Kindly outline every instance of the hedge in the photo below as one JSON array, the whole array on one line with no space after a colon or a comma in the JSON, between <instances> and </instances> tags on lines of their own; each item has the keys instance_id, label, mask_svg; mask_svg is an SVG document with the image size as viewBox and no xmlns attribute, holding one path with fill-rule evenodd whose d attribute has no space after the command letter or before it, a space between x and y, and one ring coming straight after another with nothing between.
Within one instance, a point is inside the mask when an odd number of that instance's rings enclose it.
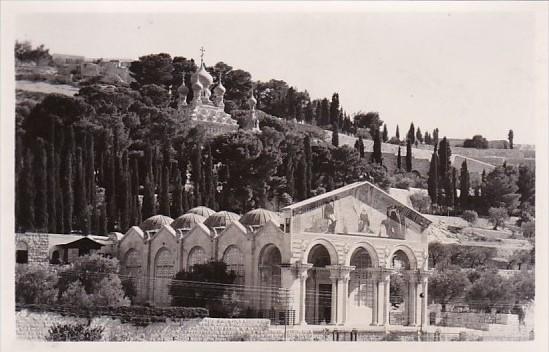
<instances>
[{"instance_id":1,"label":"hedge","mask_svg":"<svg viewBox=\"0 0 549 352\"><path fill-rule=\"evenodd\" d=\"M108 316L120 319L122 323L130 323L140 326L145 326L154 322L165 322L168 318L173 320L182 319L202 318L210 316L208 310L200 307L150 307L144 306L100 307L80 307L56 305L30 304L16 304L16 312L25 309L36 312L49 312L61 314L63 316L72 316L86 318L90 319L95 317L104 316Z\"/></svg>"}]
</instances>

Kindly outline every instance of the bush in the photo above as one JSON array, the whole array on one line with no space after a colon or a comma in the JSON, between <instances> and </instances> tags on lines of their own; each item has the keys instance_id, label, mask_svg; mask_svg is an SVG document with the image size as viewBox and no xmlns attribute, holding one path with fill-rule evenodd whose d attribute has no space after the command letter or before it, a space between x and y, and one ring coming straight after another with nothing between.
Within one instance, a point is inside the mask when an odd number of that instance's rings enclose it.
<instances>
[{"instance_id":1,"label":"bush","mask_svg":"<svg viewBox=\"0 0 549 352\"><path fill-rule=\"evenodd\" d=\"M476 223L478 219L478 215L476 211L472 210L465 210L462 215L461 217L465 220L471 224L475 224Z\"/></svg>"},{"instance_id":2,"label":"bush","mask_svg":"<svg viewBox=\"0 0 549 352\"><path fill-rule=\"evenodd\" d=\"M48 335L46 338L47 341L97 341L101 340L104 328L102 327L91 328L82 324L53 324L48 331Z\"/></svg>"},{"instance_id":3,"label":"bush","mask_svg":"<svg viewBox=\"0 0 549 352\"><path fill-rule=\"evenodd\" d=\"M427 213L429 210L431 206L431 199L429 195L418 192L416 192L411 195L410 196L410 200L412 204L413 208L422 213Z\"/></svg>"},{"instance_id":4,"label":"bush","mask_svg":"<svg viewBox=\"0 0 549 352\"><path fill-rule=\"evenodd\" d=\"M535 221L527 221L529 222L522 223L521 228L524 237L527 238L531 238L535 237Z\"/></svg>"},{"instance_id":5,"label":"bush","mask_svg":"<svg viewBox=\"0 0 549 352\"><path fill-rule=\"evenodd\" d=\"M497 226L504 227L505 220L506 220L510 217L506 208L500 207L496 208L492 207L489 210L489 222L493 224L494 226L493 230L497 230Z\"/></svg>"},{"instance_id":6,"label":"bush","mask_svg":"<svg viewBox=\"0 0 549 352\"><path fill-rule=\"evenodd\" d=\"M52 304L56 302L57 298L57 278L55 274L42 267L30 265L25 268L18 268L16 272L15 283L15 295L17 303L32 304Z\"/></svg>"}]
</instances>

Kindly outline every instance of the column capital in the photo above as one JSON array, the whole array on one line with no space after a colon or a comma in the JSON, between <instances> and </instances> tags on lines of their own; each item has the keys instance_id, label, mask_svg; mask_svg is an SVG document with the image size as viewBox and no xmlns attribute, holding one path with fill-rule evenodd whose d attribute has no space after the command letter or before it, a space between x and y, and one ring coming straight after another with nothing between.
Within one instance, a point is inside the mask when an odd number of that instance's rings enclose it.
<instances>
[{"instance_id":1,"label":"column capital","mask_svg":"<svg viewBox=\"0 0 549 352\"><path fill-rule=\"evenodd\" d=\"M291 270L297 278L306 279L307 277L307 271L313 267L313 264L297 262L296 262L292 264L281 264L281 268Z\"/></svg>"},{"instance_id":2,"label":"column capital","mask_svg":"<svg viewBox=\"0 0 549 352\"><path fill-rule=\"evenodd\" d=\"M350 275L350 274L355 268L355 266L335 265L329 265L325 267L330 270L330 278L339 279L349 279Z\"/></svg>"},{"instance_id":3,"label":"column capital","mask_svg":"<svg viewBox=\"0 0 549 352\"><path fill-rule=\"evenodd\" d=\"M388 281L390 277L390 275L394 274L396 272L394 269L390 268L380 267L377 271L377 280L380 281Z\"/></svg>"}]
</instances>

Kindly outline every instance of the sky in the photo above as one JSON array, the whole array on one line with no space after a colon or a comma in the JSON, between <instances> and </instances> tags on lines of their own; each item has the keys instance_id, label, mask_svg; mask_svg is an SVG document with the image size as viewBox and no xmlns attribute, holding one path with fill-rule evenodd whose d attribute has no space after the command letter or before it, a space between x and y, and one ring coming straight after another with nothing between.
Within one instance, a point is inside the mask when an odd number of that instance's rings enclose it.
<instances>
[{"instance_id":1,"label":"sky","mask_svg":"<svg viewBox=\"0 0 549 352\"><path fill-rule=\"evenodd\" d=\"M53 53L83 55L87 57L124 58L135 59L142 55L164 52L177 56L199 59L201 45L205 48L205 61L209 66L221 61L251 73L254 80L281 79L301 90L307 90L313 98L331 97L332 93L338 92L342 106L349 113L377 111L393 136L398 123L402 135L412 122L423 131L439 127L441 136L468 138L480 133L489 139L506 139L509 128L514 130L515 143L532 143L535 139L536 78L535 23L532 13L525 11L440 11L352 11L333 13L317 12L312 9L307 12L232 12L115 13L47 13L19 15L16 20L16 38L44 45Z\"/></svg>"}]
</instances>

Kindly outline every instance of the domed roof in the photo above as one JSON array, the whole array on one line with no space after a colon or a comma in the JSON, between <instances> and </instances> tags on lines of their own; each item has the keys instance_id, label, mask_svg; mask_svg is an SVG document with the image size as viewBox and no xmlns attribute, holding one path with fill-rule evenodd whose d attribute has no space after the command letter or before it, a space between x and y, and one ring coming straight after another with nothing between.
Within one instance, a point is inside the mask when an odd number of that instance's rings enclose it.
<instances>
[{"instance_id":1,"label":"domed roof","mask_svg":"<svg viewBox=\"0 0 549 352\"><path fill-rule=\"evenodd\" d=\"M211 75L206 69L204 62L202 62L200 67L198 71L197 72L198 79L199 79L201 84L206 88L207 88L212 85L213 81L213 77Z\"/></svg>"},{"instance_id":2,"label":"domed roof","mask_svg":"<svg viewBox=\"0 0 549 352\"><path fill-rule=\"evenodd\" d=\"M206 218L203 216L196 214L192 213L188 213L182 215L177 218L171 223L171 227L175 229L189 229L193 227L195 225L199 223L203 223Z\"/></svg>"},{"instance_id":3,"label":"domed roof","mask_svg":"<svg viewBox=\"0 0 549 352\"><path fill-rule=\"evenodd\" d=\"M174 229L178 230L179 229L189 229L193 227L194 225L203 223L206 218L201 215L191 213L187 214L184 214L179 217L173 221L171 225Z\"/></svg>"},{"instance_id":4,"label":"domed roof","mask_svg":"<svg viewBox=\"0 0 549 352\"><path fill-rule=\"evenodd\" d=\"M192 87L193 91L196 91L203 90L203 85L200 81L199 79L192 81Z\"/></svg>"},{"instance_id":5,"label":"domed roof","mask_svg":"<svg viewBox=\"0 0 549 352\"><path fill-rule=\"evenodd\" d=\"M221 80L220 80L218 85L214 88L214 93L215 91L216 95L223 95L226 91L226 89L222 84Z\"/></svg>"},{"instance_id":6,"label":"domed roof","mask_svg":"<svg viewBox=\"0 0 549 352\"><path fill-rule=\"evenodd\" d=\"M194 208L193 208L188 211L187 214L196 214L201 216L205 218L207 218L211 215L215 213L215 211L207 207L203 206L199 206Z\"/></svg>"},{"instance_id":7,"label":"domed roof","mask_svg":"<svg viewBox=\"0 0 549 352\"><path fill-rule=\"evenodd\" d=\"M240 217L238 214L232 212L226 211L219 211L209 216L204 222L205 225L211 228L220 227L226 227L234 221L238 221Z\"/></svg>"},{"instance_id":8,"label":"domed roof","mask_svg":"<svg viewBox=\"0 0 549 352\"><path fill-rule=\"evenodd\" d=\"M170 225L173 221L174 220L170 217L162 215L154 215L143 221L139 227L144 231L159 230L162 226L166 225Z\"/></svg>"},{"instance_id":9,"label":"domed roof","mask_svg":"<svg viewBox=\"0 0 549 352\"><path fill-rule=\"evenodd\" d=\"M244 225L251 226L261 226L265 224L271 220L278 226L280 225L280 217L274 212L262 208L258 208L250 211L245 214L241 217L239 221Z\"/></svg>"}]
</instances>

